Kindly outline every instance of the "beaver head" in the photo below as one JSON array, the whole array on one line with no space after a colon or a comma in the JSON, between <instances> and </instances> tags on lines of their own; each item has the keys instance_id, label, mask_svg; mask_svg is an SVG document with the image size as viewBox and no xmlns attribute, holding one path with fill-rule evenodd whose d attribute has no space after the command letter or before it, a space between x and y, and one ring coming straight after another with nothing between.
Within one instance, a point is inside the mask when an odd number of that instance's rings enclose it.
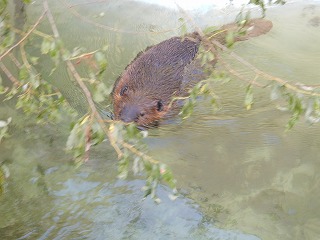
<instances>
[{"instance_id":1,"label":"beaver head","mask_svg":"<svg viewBox=\"0 0 320 240\"><path fill-rule=\"evenodd\" d=\"M148 90L142 87L137 87L133 81L126 81L126 77L122 76L119 80L112 93L114 109L114 116L116 120L120 120L127 123L132 122L136 123L140 128L145 128L158 125L158 121L167 113L168 109L168 105L166 100L162 99L160 94L156 94L156 92L152 91L153 89Z\"/></svg>"}]
</instances>

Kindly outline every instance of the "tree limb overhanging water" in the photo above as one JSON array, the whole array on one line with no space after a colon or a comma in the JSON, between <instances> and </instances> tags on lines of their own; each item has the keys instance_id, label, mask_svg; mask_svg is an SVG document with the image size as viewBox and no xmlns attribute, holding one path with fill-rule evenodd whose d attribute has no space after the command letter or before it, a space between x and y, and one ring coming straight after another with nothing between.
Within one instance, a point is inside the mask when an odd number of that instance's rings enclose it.
<instances>
[{"instance_id":1,"label":"tree limb overhanging water","mask_svg":"<svg viewBox=\"0 0 320 240\"><path fill-rule=\"evenodd\" d=\"M159 183L163 181L176 191L175 181L169 168L164 164L148 155L143 140L146 134L137 130L133 124L126 124L108 119L104 119L98 110L94 98L94 94L90 89L90 82L86 82L78 72L76 67L72 61L94 56L96 65L101 66L96 73L96 81L103 91L103 98L107 97L110 91L105 91L105 87L99 78L106 67L104 55L102 50L98 50L88 53L84 53L78 56L72 56L64 46L47 0L44 0L44 11L30 28L22 36L20 40L3 48L0 57L0 66L5 76L12 82L12 87L2 88L8 98L17 97L17 108L22 108L26 114L37 116L37 121L46 123L50 120L59 120L67 110L75 121L67 142L67 149L74 152L74 156L80 163L88 161L90 157L89 153L92 146L101 143L106 136L109 142L116 152L119 160L119 176L123 178L127 177L130 165L132 165L134 173L144 172L146 181L145 196L150 195L156 199L156 189ZM185 100L185 104L180 113L185 117L189 117L196 103L196 97L202 94L209 96L214 100L217 96L210 84L221 77L210 63L214 60L219 60L225 68L225 71L248 83L245 100L245 107L250 110L254 102L252 87L258 87L266 89L272 88L271 92L272 100L282 99L287 102L287 109L293 113L286 128L291 129L303 113L310 122L319 122L320 116L320 94L317 86L309 86L291 82L262 71L248 62L218 41L214 40L221 32L213 31L210 38L203 30L196 26L190 14L180 8L180 10L201 36L203 43L203 49L199 54L202 58L203 67L210 73L208 78L203 80L192 89L187 97L174 99L173 100ZM32 34L43 37L41 48L42 53L50 56L56 65L64 64L84 94L88 105L88 113L81 117L71 114L72 110L67 101L57 88L51 85L48 81L44 80L33 64L28 64L27 53L24 49L24 44ZM248 79L235 69L230 66L221 56L222 52L227 53L253 73L253 79ZM53 38L49 34L44 34L35 29L45 20L44 16L46 16L53 33ZM11 51L20 47L23 64L19 62L18 58ZM12 62L17 66L19 74L12 73L7 66ZM248 19L242 18L239 22L239 29ZM109 31L124 32L118 29L103 27ZM98 25L81 16L81 19L91 24ZM261 6L260 1L254 2L265 10L265 5ZM134 31L123 31L132 34L139 33ZM12 27L11 31L20 32ZM311 100L313 104L306 104ZM79 17L78 12L73 14ZM182 24L179 28L184 29ZM234 44L231 39L230 45ZM232 34L240 34L236 32Z\"/></svg>"}]
</instances>

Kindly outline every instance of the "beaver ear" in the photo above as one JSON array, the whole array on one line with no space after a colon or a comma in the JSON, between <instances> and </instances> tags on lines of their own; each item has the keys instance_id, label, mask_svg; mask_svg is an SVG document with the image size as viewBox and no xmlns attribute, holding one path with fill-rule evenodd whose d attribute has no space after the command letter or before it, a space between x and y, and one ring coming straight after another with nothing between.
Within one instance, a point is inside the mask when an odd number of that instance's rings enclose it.
<instances>
[{"instance_id":1,"label":"beaver ear","mask_svg":"<svg viewBox=\"0 0 320 240\"><path fill-rule=\"evenodd\" d=\"M129 87L125 86L121 88L123 89L120 90L120 96L123 96L128 89L128 88Z\"/></svg>"},{"instance_id":2,"label":"beaver ear","mask_svg":"<svg viewBox=\"0 0 320 240\"><path fill-rule=\"evenodd\" d=\"M161 112L163 110L164 106L162 100L159 100L157 103L157 111Z\"/></svg>"}]
</instances>

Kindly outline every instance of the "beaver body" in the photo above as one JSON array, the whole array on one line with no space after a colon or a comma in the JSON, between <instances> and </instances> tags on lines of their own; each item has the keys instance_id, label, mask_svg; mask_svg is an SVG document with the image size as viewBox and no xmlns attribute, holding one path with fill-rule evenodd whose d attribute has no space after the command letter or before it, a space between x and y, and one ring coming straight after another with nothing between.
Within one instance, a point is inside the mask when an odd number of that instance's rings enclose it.
<instances>
[{"instance_id":1,"label":"beaver body","mask_svg":"<svg viewBox=\"0 0 320 240\"><path fill-rule=\"evenodd\" d=\"M139 126L143 128L152 126L158 124L159 120L169 115L172 110L169 105L174 96L182 96L186 91L186 86L188 82L196 82L202 80L203 73L199 65L195 59L197 55L201 41L201 37L197 33L193 33L182 39L181 37L174 37L148 48L137 56L126 68L124 72L116 82L112 94L115 119L127 122L134 122ZM248 33L252 35L236 40L244 40L250 37L263 34L271 29L272 25L270 21L264 20L255 20L269 23L267 29L255 28L259 32L256 34ZM220 29L229 29L238 26L227 24ZM225 33L223 37L220 36L219 42L224 43Z\"/></svg>"}]
</instances>

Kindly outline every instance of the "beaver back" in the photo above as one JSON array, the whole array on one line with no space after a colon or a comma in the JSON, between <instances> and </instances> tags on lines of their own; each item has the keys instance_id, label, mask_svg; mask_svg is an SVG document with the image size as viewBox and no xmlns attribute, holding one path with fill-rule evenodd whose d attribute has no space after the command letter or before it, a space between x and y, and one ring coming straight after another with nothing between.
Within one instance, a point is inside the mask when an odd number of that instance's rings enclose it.
<instances>
[{"instance_id":1,"label":"beaver back","mask_svg":"<svg viewBox=\"0 0 320 240\"><path fill-rule=\"evenodd\" d=\"M183 39L180 37L174 37L164 41L148 49L144 52L138 55L127 67L124 72L115 84L112 94L113 98L115 119L127 122L133 121L137 122L140 117L144 124L142 116L148 117L148 121L152 120L164 115L172 98L175 94L179 93L181 88L185 69L195 58L199 48L200 40L196 33ZM152 114L155 116L145 116Z\"/></svg>"}]
</instances>

